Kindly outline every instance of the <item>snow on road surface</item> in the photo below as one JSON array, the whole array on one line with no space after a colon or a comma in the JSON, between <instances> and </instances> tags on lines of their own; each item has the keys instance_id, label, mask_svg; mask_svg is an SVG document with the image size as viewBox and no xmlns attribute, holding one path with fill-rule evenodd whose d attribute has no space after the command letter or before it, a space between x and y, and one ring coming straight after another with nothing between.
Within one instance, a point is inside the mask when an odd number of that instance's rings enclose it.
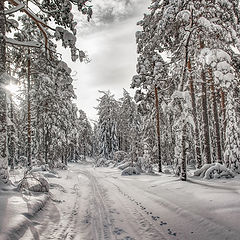
<instances>
[{"instance_id":1,"label":"snow on road surface","mask_svg":"<svg viewBox=\"0 0 240 240\"><path fill-rule=\"evenodd\" d=\"M21 239L25 240L32 239L43 239L108 240L159 240L163 239L200 240L240 240L240 193L239 178L227 180L208 181L192 180L188 182L183 182L169 175L154 176L150 175L128 176L121 176L119 170L108 168L94 168L88 165L71 164L68 171L60 171L61 179L51 179L52 195L53 200L46 207L35 219L31 219L33 223Z\"/></svg>"}]
</instances>

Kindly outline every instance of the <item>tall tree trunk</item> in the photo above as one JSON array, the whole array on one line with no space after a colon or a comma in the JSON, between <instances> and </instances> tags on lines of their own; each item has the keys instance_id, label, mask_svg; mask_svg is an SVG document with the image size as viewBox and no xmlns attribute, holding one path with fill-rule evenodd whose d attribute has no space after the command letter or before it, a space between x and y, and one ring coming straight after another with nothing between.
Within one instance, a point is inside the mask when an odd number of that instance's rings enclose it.
<instances>
[{"instance_id":1,"label":"tall tree trunk","mask_svg":"<svg viewBox=\"0 0 240 240\"><path fill-rule=\"evenodd\" d=\"M121 133L119 133L118 140L119 145L118 148L119 146L119 151L123 150L122 149L122 146Z\"/></svg>"},{"instance_id":2,"label":"tall tree trunk","mask_svg":"<svg viewBox=\"0 0 240 240\"><path fill-rule=\"evenodd\" d=\"M44 156L45 164L49 164L48 153L48 140L49 136L48 138L49 133L48 131L48 127L46 123L44 123Z\"/></svg>"},{"instance_id":3,"label":"tall tree trunk","mask_svg":"<svg viewBox=\"0 0 240 240\"><path fill-rule=\"evenodd\" d=\"M86 160L86 147L85 138L84 141L84 160Z\"/></svg>"},{"instance_id":4,"label":"tall tree trunk","mask_svg":"<svg viewBox=\"0 0 240 240\"><path fill-rule=\"evenodd\" d=\"M222 129L221 133L222 141L222 149L224 149L225 136L226 130L226 108L225 97L225 93L221 87L220 91L221 101L221 119Z\"/></svg>"},{"instance_id":5,"label":"tall tree trunk","mask_svg":"<svg viewBox=\"0 0 240 240\"><path fill-rule=\"evenodd\" d=\"M210 85L212 97L213 107L213 111L215 126L216 141L217 149L217 161L220 163L222 163L222 154L221 143L220 130L219 119L217 106L217 102L215 89L214 80L211 67L210 69L209 67L210 82L212 83Z\"/></svg>"},{"instance_id":6,"label":"tall tree trunk","mask_svg":"<svg viewBox=\"0 0 240 240\"><path fill-rule=\"evenodd\" d=\"M186 162L186 125L185 122L182 130L182 154L181 169L181 179L182 181L186 181L187 179Z\"/></svg>"},{"instance_id":7,"label":"tall tree trunk","mask_svg":"<svg viewBox=\"0 0 240 240\"><path fill-rule=\"evenodd\" d=\"M7 148L7 97L5 87L8 84L4 75L6 71L6 43L5 39L6 29L6 20L4 12L4 4L5 0L0 0L0 181L7 183L8 179L8 169Z\"/></svg>"},{"instance_id":8,"label":"tall tree trunk","mask_svg":"<svg viewBox=\"0 0 240 240\"><path fill-rule=\"evenodd\" d=\"M30 169L32 164L31 159L31 150L32 152L31 145L31 102L30 98L31 82L31 66L30 53L30 49L28 49L28 53L27 70L27 113L28 127L27 134L28 132L27 153L27 158L28 166Z\"/></svg>"},{"instance_id":9,"label":"tall tree trunk","mask_svg":"<svg viewBox=\"0 0 240 240\"><path fill-rule=\"evenodd\" d=\"M68 133L66 129L65 132L65 137L66 141L65 156L64 163L67 167L68 162L69 150L68 137ZM85 145L84 147L84 155L85 153Z\"/></svg>"},{"instance_id":10,"label":"tall tree trunk","mask_svg":"<svg viewBox=\"0 0 240 240\"><path fill-rule=\"evenodd\" d=\"M9 90L9 98L10 102L9 117L11 121L11 123L9 127L8 128L8 154L8 164L12 170L14 169L15 161L14 162L16 148L16 144L14 135L15 131L15 128L13 124L14 120L13 111L13 103L12 94ZM8 68L6 72L8 72L10 76L11 74L11 64L9 64ZM6 53L7 55L7 52Z\"/></svg>"},{"instance_id":11,"label":"tall tree trunk","mask_svg":"<svg viewBox=\"0 0 240 240\"><path fill-rule=\"evenodd\" d=\"M201 168L202 166L202 160L200 146L200 134L198 121L197 114L196 100L194 87L193 82L191 65L191 61L189 57L188 65L188 69L190 74L189 84L190 92L192 103L192 110L193 118L195 126L195 146L196 158L197 168Z\"/></svg>"},{"instance_id":12,"label":"tall tree trunk","mask_svg":"<svg viewBox=\"0 0 240 240\"><path fill-rule=\"evenodd\" d=\"M16 148L15 141L14 132L15 134L15 129L13 123L14 122L13 117L13 102L11 94L10 96L10 116L9 116L11 121L11 125L9 126L8 133L8 150L9 154L8 158L8 162L11 169L12 170L14 169L15 161L14 162Z\"/></svg>"},{"instance_id":13,"label":"tall tree trunk","mask_svg":"<svg viewBox=\"0 0 240 240\"><path fill-rule=\"evenodd\" d=\"M203 68L201 73L202 81L202 113L203 121L204 139L204 149L205 153L206 163L209 164L213 161L211 159L210 144L209 127L208 111L207 94L207 89L206 84L207 84L206 80L206 76L204 71Z\"/></svg>"},{"instance_id":14,"label":"tall tree trunk","mask_svg":"<svg viewBox=\"0 0 240 240\"><path fill-rule=\"evenodd\" d=\"M204 161L208 164L210 164L212 162L211 157L210 138L209 133L209 122L208 111L207 92L207 86L206 75L204 70L203 68L201 72L202 84L202 97L201 95L202 101L202 115L203 121L204 139L204 148L206 161ZM200 35L200 49L203 49L205 46L205 44Z\"/></svg>"},{"instance_id":15,"label":"tall tree trunk","mask_svg":"<svg viewBox=\"0 0 240 240\"><path fill-rule=\"evenodd\" d=\"M188 35L186 39L185 46L185 59L183 71L181 79L180 87L179 90L182 91L184 90L184 85L187 71L189 55L189 45L191 38L192 32L188 32ZM190 30L193 26L193 8L191 11L190 26Z\"/></svg>"},{"instance_id":16,"label":"tall tree trunk","mask_svg":"<svg viewBox=\"0 0 240 240\"><path fill-rule=\"evenodd\" d=\"M158 96L157 87L155 84L155 99L156 115L156 122L157 132L158 148L158 171L161 172L162 172L162 164L161 153L161 149L160 132L160 125L159 108L159 101Z\"/></svg>"}]
</instances>

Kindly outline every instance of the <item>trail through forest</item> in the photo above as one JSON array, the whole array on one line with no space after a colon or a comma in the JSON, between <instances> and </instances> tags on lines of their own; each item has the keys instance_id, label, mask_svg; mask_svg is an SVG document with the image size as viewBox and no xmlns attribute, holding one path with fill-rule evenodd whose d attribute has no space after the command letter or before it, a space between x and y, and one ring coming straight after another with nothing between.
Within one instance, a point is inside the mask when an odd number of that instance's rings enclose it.
<instances>
[{"instance_id":1,"label":"trail through forest","mask_svg":"<svg viewBox=\"0 0 240 240\"><path fill-rule=\"evenodd\" d=\"M160 176L147 175L133 176L121 176L119 170L108 168L95 168L90 165L71 164L68 171L62 171L59 179L51 180L52 194L53 201L34 219L30 219L32 224L21 239L41 239L112 240L134 240L187 239L225 239L238 240L240 233L238 223L238 219L240 211L240 188L237 183L238 180L205 182L197 180L192 180L186 183L168 175Z\"/></svg>"}]
</instances>

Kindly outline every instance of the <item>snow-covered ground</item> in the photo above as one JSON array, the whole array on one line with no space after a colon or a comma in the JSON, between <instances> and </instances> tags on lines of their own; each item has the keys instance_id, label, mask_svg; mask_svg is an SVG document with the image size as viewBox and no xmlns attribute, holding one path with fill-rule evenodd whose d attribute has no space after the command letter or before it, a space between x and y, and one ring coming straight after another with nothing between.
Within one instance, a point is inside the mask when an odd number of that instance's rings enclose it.
<instances>
[{"instance_id":1,"label":"snow-covered ground","mask_svg":"<svg viewBox=\"0 0 240 240\"><path fill-rule=\"evenodd\" d=\"M49 201L45 208L35 217L27 216L29 220L28 229L20 239L24 240L33 239L44 239L109 240L159 240L163 239L196 240L221 240L225 239L234 240L240 240L240 176L232 179L220 180L200 180L193 178L186 182L182 182L175 177L164 174L157 176L150 175L122 176L120 170L108 168L94 168L90 165L76 164L70 164L69 169L58 172L61 178L50 178L51 197L53 201Z\"/></svg>"}]
</instances>

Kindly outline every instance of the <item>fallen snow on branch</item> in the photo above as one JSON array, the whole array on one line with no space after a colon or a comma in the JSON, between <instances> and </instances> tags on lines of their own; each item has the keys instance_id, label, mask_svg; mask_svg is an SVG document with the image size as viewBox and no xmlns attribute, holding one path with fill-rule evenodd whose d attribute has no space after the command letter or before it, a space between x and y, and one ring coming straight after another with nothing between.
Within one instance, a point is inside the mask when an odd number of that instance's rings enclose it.
<instances>
[{"instance_id":1,"label":"fallen snow on branch","mask_svg":"<svg viewBox=\"0 0 240 240\"><path fill-rule=\"evenodd\" d=\"M27 42L18 41L14 39L5 37L6 41L7 44L16 45L26 47L34 47L38 48L42 46L41 45L39 42L33 41L25 41Z\"/></svg>"},{"instance_id":2,"label":"fallen snow on branch","mask_svg":"<svg viewBox=\"0 0 240 240\"><path fill-rule=\"evenodd\" d=\"M126 161L117 167L119 168L117 169L123 170L127 168L131 165L131 162L130 161Z\"/></svg>"},{"instance_id":3,"label":"fallen snow on branch","mask_svg":"<svg viewBox=\"0 0 240 240\"><path fill-rule=\"evenodd\" d=\"M26 6L25 5L21 3L19 4L15 7L5 10L4 13L7 15L9 15L21 10L22 9Z\"/></svg>"}]
</instances>

